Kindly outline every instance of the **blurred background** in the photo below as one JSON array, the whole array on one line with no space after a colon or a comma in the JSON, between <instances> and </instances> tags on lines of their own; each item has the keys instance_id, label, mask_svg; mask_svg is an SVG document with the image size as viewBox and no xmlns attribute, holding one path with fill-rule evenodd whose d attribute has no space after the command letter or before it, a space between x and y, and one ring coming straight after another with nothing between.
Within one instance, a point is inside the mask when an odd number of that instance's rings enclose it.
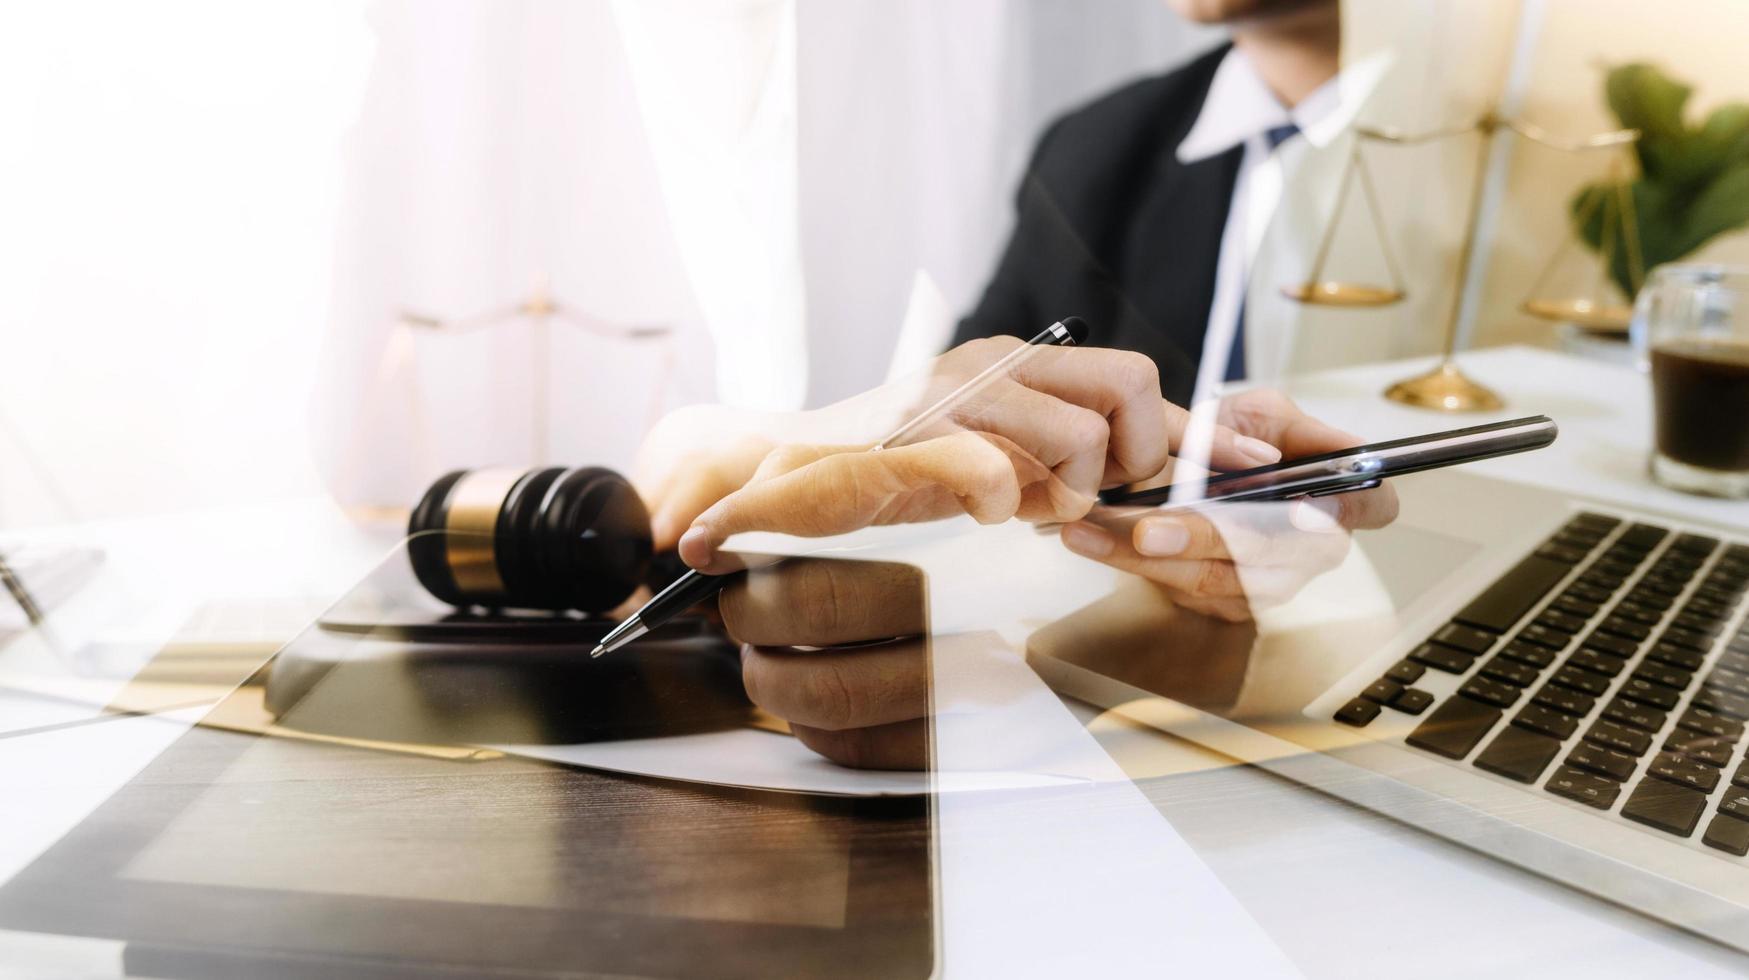
<instances>
[{"instance_id":1,"label":"blurred background","mask_svg":"<svg viewBox=\"0 0 1749 980\"><path fill-rule=\"evenodd\" d=\"M499 0L487 2L71 2L0 7L0 527L51 524L325 493L361 513L408 505L434 475L461 466L547 462L628 466L642 434L666 410L701 401L772 410L824 404L868 388L936 349L978 295L1011 226L1015 187L1040 129L1060 112L1132 77L1159 72L1220 41L1220 33L1186 25L1156 0ZM1410 285L1408 302L1375 312L1296 307L1278 296L1331 220L1342 220L1331 265L1376 274L1380 255L1360 216L1334 214L1332 187L1350 146L1335 143L1283 207L1271 235L1294 243L1251 289L1252 311L1292 336L1280 375L1436 351L1453 290L1470 289L1464 343L1562 345L1564 333L1518 308L1573 232L1568 201L1632 154L1572 154L1501 139L1479 229L1484 259L1467 287L1452 272L1467 213L1474 142L1369 151L1386 228ZM1693 88L1691 114L1749 96L1740 62L1749 6L1735 0L1348 0L1344 61L1374 60L1376 80L1360 120L1414 130L1470 121L1492 106L1573 138L1617 127L1603 84L1610 66L1652 62ZM1749 261L1749 241L1735 232L1711 237L1690 258ZM1572 244L1571 274L1589 278L1599 258Z\"/></svg>"}]
</instances>

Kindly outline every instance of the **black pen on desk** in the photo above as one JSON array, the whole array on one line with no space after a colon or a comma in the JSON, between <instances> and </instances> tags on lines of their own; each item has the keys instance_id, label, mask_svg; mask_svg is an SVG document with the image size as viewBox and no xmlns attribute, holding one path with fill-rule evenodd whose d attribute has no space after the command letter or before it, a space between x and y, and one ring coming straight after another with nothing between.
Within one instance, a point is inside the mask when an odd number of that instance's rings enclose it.
<instances>
[{"instance_id":1,"label":"black pen on desk","mask_svg":"<svg viewBox=\"0 0 1749 980\"><path fill-rule=\"evenodd\" d=\"M871 447L871 452L895 447L1016 367L1019 362L1047 346L1071 347L1084 342L1089 332L1087 324L1078 317L1068 316L1053 324L934 403ZM690 570L665 588L636 612L613 628L591 652L593 658L623 647L680 615L693 606L720 591L736 573L712 575Z\"/></svg>"},{"instance_id":2,"label":"black pen on desk","mask_svg":"<svg viewBox=\"0 0 1749 980\"><path fill-rule=\"evenodd\" d=\"M41 625L44 618L39 606L4 557L0 554L0 581L26 616L29 623L33 626Z\"/></svg>"}]
</instances>

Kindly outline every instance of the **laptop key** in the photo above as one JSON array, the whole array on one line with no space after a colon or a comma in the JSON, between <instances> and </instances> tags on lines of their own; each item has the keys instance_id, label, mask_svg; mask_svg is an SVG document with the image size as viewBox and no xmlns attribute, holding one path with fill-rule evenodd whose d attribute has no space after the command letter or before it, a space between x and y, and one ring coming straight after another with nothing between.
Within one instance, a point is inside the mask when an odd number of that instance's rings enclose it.
<instances>
[{"instance_id":1,"label":"laptop key","mask_svg":"<svg viewBox=\"0 0 1749 980\"><path fill-rule=\"evenodd\" d=\"M1733 743L1742 737L1745 729L1742 721L1720 715L1702 708L1692 707L1679 718L1678 723L1680 727L1727 740Z\"/></svg>"},{"instance_id":2,"label":"laptop key","mask_svg":"<svg viewBox=\"0 0 1749 980\"><path fill-rule=\"evenodd\" d=\"M1571 736L1577 727L1577 720L1564 714L1533 703L1520 711L1513 719L1514 725L1563 740Z\"/></svg>"},{"instance_id":3,"label":"laptop key","mask_svg":"<svg viewBox=\"0 0 1749 980\"><path fill-rule=\"evenodd\" d=\"M1573 638L1571 634L1545 627L1534 622L1521 628L1516 635L1518 639L1541 645L1557 651L1563 650L1572 643Z\"/></svg>"},{"instance_id":4,"label":"laptop key","mask_svg":"<svg viewBox=\"0 0 1749 980\"><path fill-rule=\"evenodd\" d=\"M1618 782L1625 782L1632 774L1637 764L1636 758L1581 741L1566 758L1566 764L1599 774Z\"/></svg>"},{"instance_id":5,"label":"laptop key","mask_svg":"<svg viewBox=\"0 0 1749 980\"><path fill-rule=\"evenodd\" d=\"M1581 649L1567 658L1566 663L1608 677L1616 677L1625 667L1628 660L1589 649Z\"/></svg>"},{"instance_id":6,"label":"laptop key","mask_svg":"<svg viewBox=\"0 0 1749 980\"><path fill-rule=\"evenodd\" d=\"M1396 710L1412 715L1419 715L1427 709L1433 703L1434 697L1427 691L1415 688L1407 688L1391 701L1388 706Z\"/></svg>"},{"instance_id":7,"label":"laptop key","mask_svg":"<svg viewBox=\"0 0 1749 980\"><path fill-rule=\"evenodd\" d=\"M1641 581L1636 587L1636 591L1643 591L1667 598L1673 598L1683 591L1684 585L1680 583L1671 583L1662 579L1649 578Z\"/></svg>"},{"instance_id":8,"label":"laptop key","mask_svg":"<svg viewBox=\"0 0 1749 980\"><path fill-rule=\"evenodd\" d=\"M1703 557L1710 554L1720 543L1718 539L1693 533L1682 533L1672 542L1670 547L1672 551L1684 552L1698 555Z\"/></svg>"},{"instance_id":9,"label":"laptop key","mask_svg":"<svg viewBox=\"0 0 1749 980\"><path fill-rule=\"evenodd\" d=\"M1646 775L1697 790L1702 793L1709 793L1718 785L1720 774L1717 769L1672 752L1660 752L1651 760Z\"/></svg>"},{"instance_id":10,"label":"laptop key","mask_svg":"<svg viewBox=\"0 0 1749 980\"><path fill-rule=\"evenodd\" d=\"M1454 621L1442 627L1430 638L1433 642L1460 649L1470 653L1479 654L1488 650L1496 639L1495 635Z\"/></svg>"},{"instance_id":11,"label":"laptop key","mask_svg":"<svg viewBox=\"0 0 1749 980\"><path fill-rule=\"evenodd\" d=\"M1722 669L1716 669L1707 675L1704 683L1706 687L1742 696L1749 696L1749 676Z\"/></svg>"},{"instance_id":12,"label":"laptop key","mask_svg":"<svg viewBox=\"0 0 1749 980\"><path fill-rule=\"evenodd\" d=\"M1692 705L1714 713L1740 720L1749 720L1749 698L1740 697L1710 686L1703 685L1693 698Z\"/></svg>"},{"instance_id":13,"label":"laptop key","mask_svg":"<svg viewBox=\"0 0 1749 980\"><path fill-rule=\"evenodd\" d=\"M1563 594L1555 599L1549 607L1581 620L1588 620L1596 615L1600 610L1600 605L1568 594Z\"/></svg>"},{"instance_id":14,"label":"laptop key","mask_svg":"<svg viewBox=\"0 0 1749 980\"><path fill-rule=\"evenodd\" d=\"M1653 626L1660 622L1663 616L1664 610L1644 607L1636 604L1624 603L1616 606L1611 613L1611 617L1625 620L1649 626Z\"/></svg>"},{"instance_id":15,"label":"laptop key","mask_svg":"<svg viewBox=\"0 0 1749 980\"><path fill-rule=\"evenodd\" d=\"M1626 618L1613 615L1604 619L1597 627L1598 632L1623 637L1638 642L1648 639L1651 634L1651 628L1642 623L1635 622Z\"/></svg>"},{"instance_id":16,"label":"laptop key","mask_svg":"<svg viewBox=\"0 0 1749 980\"><path fill-rule=\"evenodd\" d=\"M1732 610L1731 605L1704 597L1693 597L1686 603L1681 611L1683 615L1701 617L1722 622L1730 617Z\"/></svg>"},{"instance_id":17,"label":"laptop key","mask_svg":"<svg viewBox=\"0 0 1749 980\"><path fill-rule=\"evenodd\" d=\"M1706 794L1683 786L1656 779L1647 778L1640 781L1622 810L1622 815L1629 819L1681 837L1691 836L1706 806Z\"/></svg>"},{"instance_id":18,"label":"laptop key","mask_svg":"<svg viewBox=\"0 0 1749 980\"><path fill-rule=\"evenodd\" d=\"M1548 666L1554 662L1556 654L1545 647L1514 640L1508 642L1502 649L1500 655L1529 665L1539 670Z\"/></svg>"},{"instance_id":19,"label":"laptop key","mask_svg":"<svg viewBox=\"0 0 1749 980\"><path fill-rule=\"evenodd\" d=\"M1569 572L1571 566L1549 559L1532 556L1523 560L1503 575L1453 617L1456 622L1495 633L1505 633Z\"/></svg>"},{"instance_id":20,"label":"laptop key","mask_svg":"<svg viewBox=\"0 0 1749 980\"><path fill-rule=\"evenodd\" d=\"M1617 636L1594 632L1587 636L1583 642L1583 648L1623 658L1631 657L1638 651L1639 643Z\"/></svg>"},{"instance_id":21,"label":"laptop key","mask_svg":"<svg viewBox=\"0 0 1749 980\"><path fill-rule=\"evenodd\" d=\"M1514 660L1498 655L1482 665L1480 673L1488 677L1519 687L1526 687L1536 682L1540 673L1535 669Z\"/></svg>"},{"instance_id":22,"label":"laptop key","mask_svg":"<svg viewBox=\"0 0 1749 980\"><path fill-rule=\"evenodd\" d=\"M1667 714L1657 709L1619 698L1615 698L1605 706L1604 717L1615 722L1651 733L1655 733L1663 727L1667 718Z\"/></svg>"},{"instance_id":23,"label":"laptop key","mask_svg":"<svg viewBox=\"0 0 1749 980\"><path fill-rule=\"evenodd\" d=\"M1388 678L1381 678L1361 692L1361 697L1380 704L1387 704L1402 692L1404 686Z\"/></svg>"},{"instance_id":24,"label":"laptop key","mask_svg":"<svg viewBox=\"0 0 1749 980\"><path fill-rule=\"evenodd\" d=\"M1749 855L1749 819L1743 819L1720 812L1712 818L1702 839L1709 846L1740 856Z\"/></svg>"},{"instance_id":25,"label":"laptop key","mask_svg":"<svg viewBox=\"0 0 1749 980\"><path fill-rule=\"evenodd\" d=\"M1696 651L1667 644L1660 643L1654 645L1647 655L1648 660L1655 661L1689 671L1698 670L1704 663L1704 655Z\"/></svg>"},{"instance_id":26,"label":"laptop key","mask_svg":"<svg viewBox=\"0 0 1749 980\"><path fill-rule=\"evenodd\" d=\"M1572 634L1577 634L1585 628L1587 620L1583 618L1572 616L1555 609L1547 609L1534 621L1538 625Z\"/></svg>"},{"instance_id":27,"label":"laptop key","mask_svg":"<svg viewBox=\"0 0 1749 980\"><path fill-rule=\"evenodd\" d=\"M1626 544L1650 550L1663 540L1669 533L1666 529L1653 525L1641 523L1635 523L1625 530L1618 539L1618 543Z\"/></svg>"},{"instance_id":28,"label":"laptop key","mask_svg":"<svg viewBox=\"0 0 1749 980\"><path fill-rule=\"evenodd\" d=\"M1692 761L1721 769L1728 764L1733 753L1732 743L1699 733L1679 729L1665 740L1663 750L1676 753Z\"/></svg>"},{"instance_id":29,"label":"laptop key","mask_svg":"<svg viewBox=\"0 0 1749 980\"><path fill-rule=\"evenodd\" d=\"M1562 666L1551 678L1549 682L1576 690L1594 697L1602 696L1609 688L1609 680L1595 673L1570 666Z\"/></svg>"},{"instance_id":30,"label":"laptop key","mask_svg":"<svg viewBox=\"0 0 1749 980\"><path fill-rule=\"evenodd\" d=\"M1749 788L1749 758L1740 764L1732 777L1731 781L1733 786L1744 788Z\"/></svg>"},{"instance_id":31,"label":"laptop key","mask_svg":"<svg viewBox=\"0 0 1749 980\"><path fill-rule=\"evenodd\" d=\"M1676 626L1669 626L1659 636L1659 642L1690 648L1704 653L1712 647L1715 637Z\"/></svg>"},{"instance_id":32,"label":"laptop key","mask_svg":"<svg viewBox=\"0 0 1749 980\"><path fill-rule=\"evenodd\" d=\"M1669 596L1649 590L1643 590L1636 587L1624 597L1623 603L1640 609L1647 610L1661 614L1669 609L1674 604L1674 600Z\"/></svg>"},{"instance_id":33,"label":"laptop key","mask_svg":"<svg viewBox=\"0 0 1749 980\"><path fill-rule=\"evenodd\" d=\"M1631 676L1680 691L1686 689L1693 681L1693 674L1687 671L1653 663L1646 663L1637 668Z\"/></svg>"},{"instance_id":34,"label":"laptop key","mask_svg":"<svg viewBox=\"0 0 1749 980\"><path fill-rule=\"evenodd\" d=\"M1685 610L1672 619L1671 625L1708 638L1709 642L1716 640L1723 629L1724 616L1692 613Z\"/></svg>"},{"instance_id":35,"label":"laptop key","mask_svg":"<svg viewBox=\"0 0 1749 980\"><path fill-rule=\"evenodd\" d=\"M1534 702L1575 718L1581 718L1589 714L1595 704L1595 699L1590 696L1553 685L1544 685L1533 698Z\"/></svg>"},{"instance_id":36,"label":"laptop key","mask_svg":"<svg viewBox=\"0 0 1749 980\"><path fill-rule=\"evenodd\" d=\"M1384 676L1401 684L1411 684L1419 680L1425 674L1426 667L1407 658L1398 662Z\"/></svg>"},{"instance_id":37,"label":"laptop key","mask_svg":"<svg viewBox=\"0 0 1749 980\"><path fill-rule=\"evenodd\" d=\"M1621 789L1619 784L1568 766L1561 766L1544 786L1547 791L1601 810L1608 810L1614 803Z\"/></svg>"},{"instance_id":38,"label":"laptop key","mask_svg":"<svg viewBox=\"0 0 1749 980\"><path fill-rule=\"evenodd\" d=\"M1623 697L1667 711L1675 707L1680 699L1680 692L1660 684L1654 683L1638 677L1630 677L1624 681L1618 695Z\"/></svg>"},{"instance_id":39,"label":"laptop key","mask_svg":"<svg viewBox=\"0 0 1749 980\"><path fill-rule=\"evenodd\" d=\"M1448 758L1461 759L1472 750L1504 714L1500 709L1465 697L1450 697L1434 709L1406 739L1409 744Z\"/></svg>"},{"instance_id":40,"label":"laptop key","mask_svg":"<svg viewBox=\"0 0 1749 980\"><path fill-rule=\"evenodd\" d=\"M1644 755L1651 745L1651 735L1631 729L1606 720L1600 720L1586 733L1585 740L1637 757Z\"/></svg>"},{"instance_id":41,"label":"laptop key","mask_svg":"<svg viewBox=\"0 0 1749 980\"><path fill-rule=\"evenodd\" d=\"M1409 655L1410 659L1429 667L1449 673L1462 674L1468 671L1474 664L1476 658L1462 651L1432 643L1424 643Z\"/></svg>"},{"instance_id":42,"label":"laptop key","mask_svg":"<svg viewBox=\"0 0 1749 980\"><path fill-rule=\"evenodd\" d=\"M1717 812L1730 815L1749 822L1749 792L1738 790L1726 791L1717 808Z\"/></svg>"},{"instance_id":43,"label":"laptop key","mask_svg":"<svg viewBox=\"0 0 1749 980\"><path fill-rule=\"evenodd\" d=\"M1562 595L1595 604L1602 604L1608 602L1612 596L1612 591L1591 586L1580 582L1576 582L1565 590Z\"/></svg>"},{"instance_id":44,"label":"laptop key","mask_svg":"<svg viewBox=\"0 0 1749 980\"><path fill-rule=\"evenodd\" d=\"M1510 707L1520 698L1521 688L1478 676L1466 682L1459 690L1459 694L1502 708Z\"/></svg>"},{"instance_id":45,"label":"laptop key","mask_svg":"<svg viewBox=\"0 0 1749 980\"><path fill-rule=\"evenodd\" d=\"M1378 716L1381 709L1377 703L1363 698L1353 698L1335 713L1335 721L1355 727L1364 727Z\"/></svg>"},{"instance_id":46,"label":"laptop key","mask_svg":"<svg viewBox=\"0 0 1749 980\"><path fill-rule=\"evenodd\" d=\"M1513 726L1508 726L1475 758L1474 765L1487 771L1524 783L1534 783L1560 750L1561 742L1554 738Z\"/></svg>"},{"instance_id":47,"label":"laptop key","mask_svg":"<svg viewBox=\"0 0 1749 980\"><path fill-rule=\"evenodd\" d=\"M1559 562L1569 565L1576 565L1584 559L1589 549L1572 547L1558 543L1550 542L1539 548L1535 553L1537 557Z\"/></svg>"}]
</instances>

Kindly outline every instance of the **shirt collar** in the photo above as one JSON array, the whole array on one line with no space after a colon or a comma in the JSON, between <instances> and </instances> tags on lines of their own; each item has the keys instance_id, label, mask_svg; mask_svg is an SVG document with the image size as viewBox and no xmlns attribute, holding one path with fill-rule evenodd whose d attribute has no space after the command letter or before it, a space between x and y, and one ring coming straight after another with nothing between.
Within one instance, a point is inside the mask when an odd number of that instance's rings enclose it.
<instances>
[{"instance_id":1,"label":"shirt collar","mask_svg":"<svg viewBox=\"0 0 1749 980\"><path fill-rule=\"evenodd\" d=\"M1190 164L1223 153L1272 128L1286 124L1296 125L1311 144L1320 148L1334 139L1352 120L1371 84L1354 85L1358 79L1345 78L1347 71L1321 85L1291 110L1281 104L1269 90L1245 53L1237 46L1230 48L1217 67L1198 117L1175 152L1180 162Z\"/></svg>"}]
</instances>

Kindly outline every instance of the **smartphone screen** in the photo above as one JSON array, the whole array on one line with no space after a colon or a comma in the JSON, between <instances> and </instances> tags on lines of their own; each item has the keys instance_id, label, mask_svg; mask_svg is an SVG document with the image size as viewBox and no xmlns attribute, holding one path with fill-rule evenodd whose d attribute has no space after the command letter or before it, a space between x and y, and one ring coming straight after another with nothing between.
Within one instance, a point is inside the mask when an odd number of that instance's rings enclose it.
<instances>
[{"instance_id":1,"label":"smartphone screen","mask_svg":"<svg viewBox=\"0 0 1749 980\"><path fill-rule=\"evenodd\" d=\"M1180 502L1284 500L1304 496L1319 496L1374 487L1385 478L1543 448L1553 442L1559 429L1550 418L1541 415L1353 447L1210 477L1199 496L1187 493L1183 483L1132 492L1119 488L1100 493L1103 504L1146 506Z\"/></svg>"}]
</instances>

